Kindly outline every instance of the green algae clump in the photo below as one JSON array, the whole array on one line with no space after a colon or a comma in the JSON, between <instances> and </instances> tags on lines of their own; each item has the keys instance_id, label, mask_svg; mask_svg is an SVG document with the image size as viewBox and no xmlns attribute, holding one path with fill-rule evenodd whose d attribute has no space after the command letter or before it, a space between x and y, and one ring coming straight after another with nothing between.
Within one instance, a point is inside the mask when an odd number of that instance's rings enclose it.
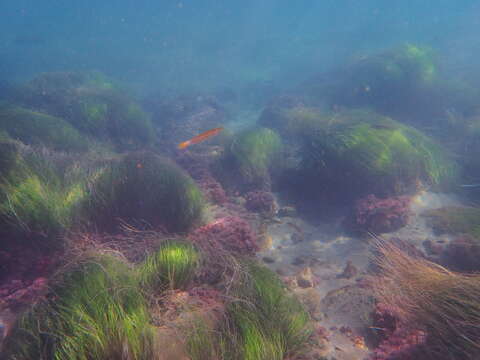
<instances>
[{"instance_id":1,"label":"green algae clump","mask_svg":"<svg viewBox=\"0 0 480 360\"><path fill-rule=\"evenodd\" d=\"M457 176L458 167L446 152L432 140L417 130L375 113L363 110L354 110L332 115L330 122L327 118L317 125L316 129L311 131L305 140L301 152L301 173L306 185L311 189L318 189L349 200L369 194L375 194L379 196L389 196L410 193L416 190L419 183L436 187L450 185Z\"/></svg>"},{"instance_id":2,"label":"green algae clump","mask_svg":"<svg viewBox=\"0 0 480 360\"><path fill-rule=\"evenodd\" d=\"M216 354L219 358L237 360L243 359L256 360L280 360L294 355L304 347L312 332L309 315L297 299L289 294L275 273L263 266L251 261L244 261L241 266L245 272L245 278L236 281L232 289L233 298L226 308L223 321L209 336L209 330L201 327L188 341L191 349L198 349L200 345L209 347L201 352L197 352L189 355L202 354ZM192 360L201 360L198 356L192 356Z\"/></svg>"},{"instance_id":3,"label":"green algae clump","mask_svg":"<svg viewBox=\"0 0 480 360\"><path fill-rule=\"evenodd\" d=\"M438 119L444 117L446 108L471 109L473 104L470 98L476 92L458 93L461 88L450 81L445 81L445 75L440 68L437 54L432 48L418 44L409 43L372 54L363 54L357 57L339 69L331 72L326 78L312 79L309 83L307 93L315 103L322 102L336 108L344 106L349 108L368 107L387 115L411 123L432 123L432 119L438 126Z\"/></svg>"},{"instance_id":4,"label":"green algae clump","mask_svg":"<svg viewBox=\"0 0 480 360\"><path fill-rule=\"evenodd\" d=\"M300 105L284 107L275 104L264 109L259 119L259 123L275 130L280 134L285 142L289 141L298 142L299 138L303 137L316 127L318 123L323 121L323 120L328 114L315 107Z\"/></svg>"},{"instance_id":5,"label":"green algae clump","mask_svg":"<svg viewBox=\"0 0 480 360\"><path fill-rule=\"evenodd\" d=\"M353 62L345 71L345 77L342 81L334 96L341 103L346 101L352 105L369 105L381 110L389 110L387 106L393 106L395 110L403 102L410 103L414 94L419 91L425 90L437 81L437 66L434 51L429 47L412 44L406 44L399 47L376 54L365 56Z\"/></svg>"},{"instance_id":6,"label":"green algae clump","mask_svg":"<svg viewBox=\"0 0 480 360\"><path fill-rule=\"evenodd\" d=\"M12 100L29 108L40 109L48 114L63 118L79 131L96 138L110 141L121 149L128 150L148 147L154 142L156 135L150 117L128 93L104 75L98 72L54 72L41 74L17 90Z\"/></svg>"},{"instance_id":7,"label":"green algae clump","mask_svg":"<svg viewBox=\"0 0 480 360\"><path fill-rule=\"evenodd\" d=\"M199 262L199 254L192 245L176 241L163 244L157 252L147 257L147 258L140 267L140 275L143 285L155 291L168 289L172 290L177 289L184 289L192 280Z\"/></svg>"},{"instance_id":8,"label":"green algae clump","mask_svg":"<svg viewBox=\"0 0 480 360\"><path fill-rule=\"evenodd\" d=\"M43 145L55 150L72 151L86 151L88 146L86 139L73 127L67 122L60 118L36 111L29 110L24 108L10 105L4 105L0 107L0 130L4 131L12 138L20 140L26 144L37 145Z\"/></svg>"},{"instance_id":9,"label":"green algae clump","mask_svg":"<svg viewBox=\"0 0 480 360\"><path fill-rule=\"evenodd\" d=\"M46 236L53 236L58 235L61 230L66 228L68 220L63 212L64 208L61 206L62 200L62 193L58 191L54 186L43 181L37 175L33 174L32 175L15 183L11 182L2 185L1 190L6 199L0 205L0 213L9 225L22 232L43 234Z\"/></svg>"},{"instance_id":10,"label":"green algae clump","mask_svg":"<svg viewBox=\"0 0 480 360\"><path fill-rule=\"evenodd\" d=\"M33 307L19 318L5 342L3 352L8 359L23 360L32 359L47 360L54 359L58 360L65 359L79 360L96 359L122 359L143 360L158 359L158 354L154 349L154 334L145 300L140 289L136 272L121 260L111 255L103 254L95 254L80 260L60 275L50 297Z\"/></svg>"},{"instance_id":11,"label":"green algae clump","mask_svg":"<svg viewBox=\"0 0 480 360\"><path fill-rule=\"evenodd\" d=\"M279 158L282 147L282 143L278 134L274 131L270 129L261 127L246 130L233 137L224 157L221 161L219 176L228 177L232 177L228 180L224 180L228 183L233 183L241 187L270 187L270 172L275 170L275 165Z\"/></svg>"},{"instance_id":12,"label":"green algae clump","mask_svg":"<svg viewBox=\"0 0 480 360\"><path fill-rule=\"evenodd\" d=\"M15 168L19 161L20 157L19 143L14 141L10 138L4 133L0 132L0 182L9 174L11 170Z\"/></svg>"},{"instance_id":13,"label":"green algae clump","mask_svg":"<svg viewBox=\"0 0 480 360\"><path fill-rule=\"evenodd\" d=\"M206 202L200 190L190 176L172 162L165 158L149 152L132 153L112 161L97 173L91 181L89 193L90 199L86 209L91 221L95 226L110 231L117 231L120 224L125 223L143 228L160 227L175 232L184 232L202 221Z\"/></svg>"},{"instance_id":14,"label":"green algae clump","mask_svg":"<svg viewBox=\"0 0 480 360\"><path fill-rule=\"evenodd\" d=\"M300 349L310 335L311 331L309 324L309 315L297 299L287 292L287 291L277 275L267 268L254 262L247 262L246 264L250 278L237 289L239 297L248 301L244 302L236 302L232 303L232 314L234 319L237 314L246 315L252 324L261 324L265 336L270 336L273 344L281 344L285 355ZM249 301L253 306L254 312L249 311ZM236 323L242 328L242 319Z\"/></svg>"},{"instance_id":15,"label":"green algae clump","mask_svg":"<svg viewBox=\"0 0 480 360\"><path fill-rule=\"evenodd\" d=\"M84 186L81 182L66 183L60 174L38 154L19 156L15 167L5 176L0 177L0 222L2 226L2 233L14 236L17 240L30 241L36 239L36 246L48 248L57 248L63 245L62 235L74 225L80 215L79 211L80 205L85 199L86 194Z\"/></svg>"}]
</instances>

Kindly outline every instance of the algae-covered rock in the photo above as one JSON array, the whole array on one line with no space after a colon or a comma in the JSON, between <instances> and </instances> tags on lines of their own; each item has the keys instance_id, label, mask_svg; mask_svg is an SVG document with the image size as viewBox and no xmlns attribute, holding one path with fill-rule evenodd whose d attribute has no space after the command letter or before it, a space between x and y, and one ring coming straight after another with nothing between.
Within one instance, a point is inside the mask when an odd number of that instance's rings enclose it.
<instances>
[{"instance_id":1,"label":"algae-covered rock","mask_svg":"<svg viewBox=\"0 0 480 360\"><path fill-rule=\"evenodd\" d=\"M478 180L480 179L480 158L478 155L478 151L480 151L480 111L476 111L472 116L464 117L455 112L450 112L450 120L452 129L448 133L455 147L456 151L460 156L460 161L463 166L462 171L463 169L464 184L478 184ZM464 187L464 190L469 191L469 197L478 197L477 188L476 186L472 187Z\"/></svg>"},{"instance_id":2,"label":"algae-covered rock","mask_svg":"<svg viewBox=\"0 0 480 360\"><path fill-rule=\"evenodd\" d=\"M152 145L156 138L156 133L148 114L144 112L140 105L131 100L125 95L118 92L109 92L105 97L104 106L107 108L105 117L94 115L107 123L106 131L111 140L123 149L133 149L144 148Z\"/></svg>"},{"instance_id":3,"label":"algae-covered rock","mask_svg":"<svg viewBox=\"0 0 480 360\"><path fill-rule=\"evenodd\" d=\"M463 234L467 234L480 241L480 208L472 207L466 207L452 206L450 207L445 207L437 209L429 210L423 213L427 220L427 222L434 230L437 234L454 234L458 235Z\"/></svg>"},{"instance_id":4,"label":"algae-covered rock","mask_svg":"<svg viewBox=\"0 0 480 360\"><path fill-rule=\"evenodd\" d=\"M19 144L14 141L8 137L5 133L0 132L0 183L4 177L5 178L16 165L19 160Z\"/></svg>"},{"instance_id":5,"label":"algae-covered rock","mask_svg":"<svg viewBox=\"0 0 480 360\"><path fill-rule=\"evenodd\" d=\"M452 240L446 245L441 254L440 259L445 266L456 271L467 272L476 272L480 271L480 208L476 207L454 206L449 206L440 208L428 210L421 214L426 218L426 222L433 230L438 235L448 234Z\"/></svg>"},{"instance_id":6,"label":"algae-covered rock","mask_svg":"<svg viewBox=\"0 0 480 360\"><path fill-rule=\"evenodd\" d=\"M35 244L36 247L47 248L60 248L64 243L62 235L78 221L81 215L79 211L81 202L85 200L86 194L84 184L79 181L65 182L61 174L57 173L45 160L38 156L26 160L23 156L19 156L15 166L0 182L0 221L2 234Z\"/></svg>"},{"instance_id":7,"label":"algae-covered rock","mask_svg":"<svg viewBox=\"0 0 480 360\"><path fill-rule=\"evenodd\" d=\"M60 118L36 111L29 110L21 107L6 105L0 106L0 130L4 131L12 138L20 140L26 144L39 145L43 145L56 150L71 151L83 151L87 150L88 143L84 137L73 127L67 122Z\"/></svg>"},{"instance_id":8,"label":"algae-covered rock","mask_svg":"<svg viewBox=\"0 0 480 360\"><path fill-rule=\"evenodd\" d=\"M59 275L49 297L20 316L6 340L2 352L4 358L21 360L34 359L135 359L142 360L159 359L160 354L154 347L154 331L150 323L150 316L135 271L121 260L111 255L97 254L83 258Z\"/></svg>"},{"instance_id":9,"label":"algae-covered rock","mask_svg":"<svg viewBox=\"0 0 480 360\"><path fill-rule=\"evenodd\" d=\"M321 118L316 127L307 134L301 151L302 159L300 173L304 191L308 190L309 196L314 199L319 197L325 199L350 200L369 194L374 194L378 196L400 195L415 190L419 183L434 186L447 185L455 178L457 167L441 147L419 131L388 118L369 111L355 110L337 113Z\"/></svg>"},{"instance_id":10,"label":"algae-covered rock","mask_svg":"<svg viewBox=\"0 0 480 360\"><path fill-rule=\"evenodd\" d=\"M259 127L246 130L236 135L227 147L224 157L220 160L219 175L228 184L234 187L252 190L253 189L263 188L267 189L271 186L270 171L278 164L282 146L281 140L277 133L271 129Z\"/></svg>"},{"instance_id":11,"label":"algae-covered rock","mask_svg":"<svg viewBox=\"0 0 480 360\"><path fill-rule=\"evenodd\" d=\"M427 46L409 43L372 54L365 54L354 59L348 64L341 66L336 70L310 80L305 84L306 91L313 102L325 102L334 107L342 106L353 107L370 107L382 113L413 124L423 124L427 126L446 126L446 113L452 109L461 113L470 113L476 108L480 97L480 93L472 81L448 74L440 65L439 57L435 50Z\"/></svg>"},{"instance_id":12,"label":"algae-covered rock","mask_svg":"<svg viewBox=\"0 0 480 360\"><path fill-rule=\"evenodd\" d=\"M307 135L312 128L315 128L318 123L323 121L325 117L329 116L328 112L324 111L319 108L296 103L294 104L287 103L285 104L280 104L276 103L268 106L264 109L260 117L259 122L261 125L266 126L277 131L282 135L282 139L286 142L297 142L302 136Z\"/></svg>"},{"instance_id":13,"label":"algae-covered rock","mask_svg":"<svg viewBox=\"0 0 480 360\"><path fill-rule=\"evenodd\" d=\"M189 354L193 360L200 360L205 358L205 354L214 354L215 358L228 359L246 359L281 360L302 352L308 345L308 340L312 332L309 314L293 294L290 294L275 273L265 267L249 261L240 264L243 277L232 284L232 299L227 304L224 318L217 328L211 329L198 327L202 324L195 324L197 331L193 332L187 340Z\"/></svg>"},{"instance_id":14,"label":"algae-covered rock","mask_svg":"<svg viewBox=\"0 0 480 360\"><path fill-rule=\"evenodd\" d=\"M62 117L80 131L101 139L109 139L122 148L133 148L144 147L152 143L155 138L155 132L149 116L131 97L111 80L97 72L56 72L41 74L17 90L12 99L30 108L39 109L51 115Z\"/></svg>"},{"instance_id":15,"label":"algae-covered rock","mask_svg":"<svg viewBox=\"0 0 480 360\"><path fill-rule=\"evenodd\" d=\"M111 162L96 175L92 181L90 192L91 199L88 205L88 215L93 223L102 228L113 230L122 222L132 223L142 227L164 227L170 231L186 231L196 224L201 221L205 206L205 201L199 189L189 175L167 159L152 153L133 153Z\"/></svg>"},{"instance_id":16,"label":"algae-covered rock","mask_svg":"<svg viewBox=\"0 0 480 360\"><path fill-rule=\"evenodd\" d=\"M433 50L427 47L413 44L408 44L376 54L365 56L355 61L346 68L340 76L339 85L333 92L333 102L339 104L346 104L356 106L368 105L380 110L384 110L391 114L392 111L401 110L401 106L410 106L413 102L415 96L418 92L426 89L436 81L438 76L438 68Z\"/></svg>"}]
</instances>

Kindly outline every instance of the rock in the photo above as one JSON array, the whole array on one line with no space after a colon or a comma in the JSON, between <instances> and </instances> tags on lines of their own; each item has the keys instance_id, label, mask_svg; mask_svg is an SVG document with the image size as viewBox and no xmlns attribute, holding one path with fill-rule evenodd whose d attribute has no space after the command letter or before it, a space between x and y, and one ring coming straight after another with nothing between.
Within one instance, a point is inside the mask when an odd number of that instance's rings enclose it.
<instances>
[{"instance_id":1,"label":"rock","mask_svg":"<svg viewBox=\"0 0 480 360\"><path fill-rule=\"evenodd\" d=\"M317 321L321 321L324 317L320 307L322 297L319 291L315 289L310 287L311 288L300 288L295 290L295 293L299 300L305 307L309 313L312 318Z\"/></svg>"},{"instance_id":2,"label":"rock","mask_svg":"<svg viewBox=\"0 0 480 360\"><path fill-rule=\"evenodd\" d=\"M272 236L267 233L261 237L259 246L259 250L262 251L268 250L272 249L273 245L273 240Z\"/></svg>"},{"instance_id":3,"label":"rock","mask_svg":"<svg viewBox=\"0 0 480 360\"><path fill-rule=\"evenodd\" d=\"M275 199L272 193L266 191L258 190L254 190L256 191L251 191L245 194L245 205L246 209L250 211L255 212L261 213L266 216L272 216L275 214L277 207Z\"/></svg>"},{"instance_id":4,"label":"rock","mask_svg":"<svg viewBox=\"0 0 480 360\"><path fill-rule=\"evenodd\" d=\"M283 233L278 236L279 240L279 242L283 245L288 246L290 242L291 235L289 234Z\"/></svg>"},{"instance_id":5,"label":"rock","mask_svg":"<svg viewBox=\"0 0 480 360\"><path fill-rule=\"evenodd\" d=\"M356 284L344 286L343 287L331 290L322 298L321 305L321 309L327 318L335 318L336 325L337 324L343 323L355 328L357 327L370 326L371 324L368 316L364 314L370 314L373 310L375 306L375 301L371 289L364 285L356 283Z\"/></svg>"},{"instance_id":6,"label":"rock","mask_svg":"<svg viewBox=\"0 0 480 360\"><path fill-rule=\"evenodd\" d=\"M232 198L232 202L235 204L243 206L246 202L245 198L240 196L237 196Z\"/></svg>"},{"instance_id":7,"label":"rock","mask_svg":"<svg viewBox=\"0 0 480 360\"><path fill-rule=\"evenodd\" d=\"M314 286L313 275L310 267L306 267L301 271L297 274L296 278L298 286L302 288L310 288Z\"/></svg>"},{"instance_id":8,"label":"rock","mask_svg":"<svg viewBox=\"0 0 480 360\"><path fill-rule=\"evenodd\" d=\"M466 234L458 237L444 247L446 248L441 255L441 263L450 269L463 272L480 272L480 246L477 240L471 236Z\"/></svg>"},{"instance_id":9,"label":"rock","mask_svg":"<svg viewBox=\"0 0 480 360\"><path fill-rule=\"evenodd\" d=\"M444 250L443 246L437 243L435 243L431 240L430 239L423 241L423 243L422 243L428 255L437 255L435 256L441 255Z\"/></svg>"},{"instance_id":10,"label":"rock","mask_svg":"<svg viewBox=\"0 0 480 360\"><path fill-rule=\"evenodd\" d=\"M322 241L318 240L315 240L310 243L315 249L322 249L326 246L325 245Z\"/></svg>"},{"instance_id":11,"label":"rock","mask_svg":"<svg viewBox=\"0 0 480 360\"><path fill-rule=\"evenodd\" d=\"M291 242L292 240L293 244L296 244L303 241L304 239L304 235L300 233L296 232L291 234Z\"/></svg>"},{"instance_id":12,"label":"rock","mask_svg":"<svg viewBox=\"0 0 480 360\"><path fill-rule=\"evenodd\" d=\"M265 256L261 259L266 263L273 263L277 260L273 257L267 256Z\"/></svg>"},{"instance_id":13,"label":"rock","mask_svg":"<svg viewBox=\"0 0 480 360\"><path fill-rule=\"evenodd\" d=\"M295 207L289 206L284 206L279 209L277 213L279 217L294 217L297 215L297 211Z\"/></svg>"},{"instance_id":14,"label":"rock","mask_svg":"<svg viewBox=\"0 0 480 360\"><path fill-rule=\"evenodd\" d=\"M296 276L283 276L282 279L286 286L289 290L294 291L297 289L298 289L298 285L297 281Z\"/></svg>"},{"instance_id":15,"label":"rock","mask_svg":"<svg viewBox=\"0 0 480 360\"><path fill-rule=\"evenodd\" d=\"M299 255L301 256L297 256L292 262L292 264L297 266L302 265L308 264L310 259L309 257L304 255Z\"/></svg>"},{"instance_id":16,"label":"rock","mask_svg":"<svg viewBox=\"0 0 480 360\"><path fill-rule=\"evenodd\" d=\"M354 277L358 274L358 269L354 266L350 260L348 260L346 265L342 273L337 277L340 278L350 279Z\"/></svg>"}]
</instances>

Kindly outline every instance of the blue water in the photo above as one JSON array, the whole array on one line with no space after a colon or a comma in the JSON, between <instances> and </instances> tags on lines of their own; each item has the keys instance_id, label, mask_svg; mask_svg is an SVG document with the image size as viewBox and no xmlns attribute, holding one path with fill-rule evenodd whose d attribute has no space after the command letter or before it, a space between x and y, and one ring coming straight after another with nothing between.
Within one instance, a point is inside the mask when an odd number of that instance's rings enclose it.
<instances>
[{"instance_id":1,"label":"blue water","mask_svg":"<svg viewBox=\"0 0 480 360\"><path fill-rule=\"evenodd\" d=\"M159 91L167 93L176 93L222 89L248 90L254 87L273 87L288 88L314 74L368 53L407 41L431 45L442 53L444 61L457 70L477 64L480 47L478 36L480 25L480 1L470 0L215 0L140 1L126 0L81 1L55 0L1 0L0 5L0 83L25 81L40 72L53 71L95 69L126 83L140 92Z\"/></svg>"}]
</instances>

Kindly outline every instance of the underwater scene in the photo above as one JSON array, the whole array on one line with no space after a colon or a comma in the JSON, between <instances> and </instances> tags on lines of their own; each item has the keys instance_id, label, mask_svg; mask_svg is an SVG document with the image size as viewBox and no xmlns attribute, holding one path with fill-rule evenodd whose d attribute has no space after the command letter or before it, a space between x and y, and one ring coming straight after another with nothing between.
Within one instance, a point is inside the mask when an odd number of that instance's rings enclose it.
<instances>
[{"instance_id":1,"label":"underwater scene","mask_svg":"<svg viewBox=\"0 0 480 360\"><path fill-rule=\"evenodd\" d=\"M168 0L66 1L2 0L0 31L0 360L480 360L480 39L480 1L474 0Z\"/></svg>"}]
</instances>

